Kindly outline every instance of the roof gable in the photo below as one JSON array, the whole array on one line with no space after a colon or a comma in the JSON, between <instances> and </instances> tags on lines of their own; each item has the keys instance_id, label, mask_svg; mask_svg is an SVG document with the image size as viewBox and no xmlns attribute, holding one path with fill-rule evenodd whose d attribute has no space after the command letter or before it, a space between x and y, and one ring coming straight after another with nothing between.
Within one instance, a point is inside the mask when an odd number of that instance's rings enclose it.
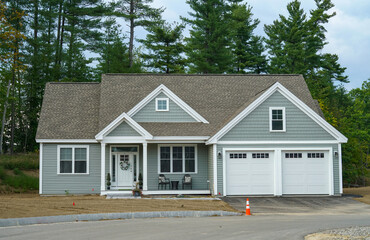
<instances>
[{"instance_id":1,"label":"roof gable","mask_svg":"<svg viewBox=\"0 0 370 240\"><path fill-rule=\"evenodd\" d=\"M188 113L180 106L173 101L165 92L161 91L157 95L152 98L152 100L147 103L139 110L135 114L131 116L135 121L140 122L199 122ZM168 99L168 103L169 107L168 111L156 111L156 98Z\"/></svg>"},{"instance_id":2,"label":"roof gable","mask_svg":"<svg viewBox=\"0 0 370 240\"><path fill-rule=\"evenodd\" d=\"M230 130L225 135L221 137L219 141L287 141L291 140L300 141L322 140L333 141L335 138L309 117L294 104L285 97L278 91L276 91L270 96ZM286 130L283 132L270 132L270 120L269 115L271 107L284 107L285 111Z\"/></svg>"},{"instance_id":3,"label":"roof gable","mask_svg":"<svg viewBox=\"0 0 370 240\"><path fill-rule=\"evenodd\" d=\"M227 133L232 129L241 121L252 112L267 99L274 93L278 91L280 93L297 107L304 113L325 130L337 140L340 142L347 142L347 138L332 126L328 123L309 107L299 99L280 83L277 82L267 90L252 103L249 105L234 118L230 121L220 130L210 138L207 142L209 144L217 143L217 141L223 137Z\"/></svg>"},{"instance_id":4,"label":"roof gable","mask_svg":"<svg viewBox=\"0 0 370 240\"><path fill-rule=\"evenodd\" d=\"M96 140L101 140L119 126L124 122L128 125L140 135L144 138L147 139L151 139L154 137L153 136L137 123L129 116L125 113L123 113L119 116L108 125L101 131L95 136Z\"/></svg>"},{"instance_id":5,"label":"roof gable","mask_svg":"<svg viewBox=\"0 0 370 240\"><path fill-rule=\"evenodd\" d=\"M113 129L107 134L106 135L110 137L113 136L141 136L141 134L132 127L124 120L123 122L118 125L118 126Z\"/></svg>"},{"instance_id":6,"label":"roof gable","mask_svg":"<svg viewBox=\"0 0 370 240\"><path fill-rule=\"evenodd\" d=\"M138 113L146 106L154 100L159 94L163 94L167 96L168 98L185 112L192 117L195 121L200 122L207 123L209 122L205 119L198 113L180 98L164 85L162 84L159 86L142 100L134 107L128 112L128 115L132 117L134 116Z\"/></svg>"}]
</instances>

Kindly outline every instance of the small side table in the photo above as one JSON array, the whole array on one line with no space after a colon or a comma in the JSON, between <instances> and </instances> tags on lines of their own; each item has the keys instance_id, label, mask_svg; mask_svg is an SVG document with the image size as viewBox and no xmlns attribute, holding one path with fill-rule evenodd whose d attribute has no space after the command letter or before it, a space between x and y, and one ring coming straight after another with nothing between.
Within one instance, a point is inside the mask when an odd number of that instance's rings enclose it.
<instances>
[{"instance_id":1,"label":"small side table","mask_svg":"<svg viewBox=\"0 0 370 240\"><path fill-rule=\"evenodd\" d=\"M178 190L179 181L171 181L171 186L172 190Z\"/></svg>"}]
</instances>

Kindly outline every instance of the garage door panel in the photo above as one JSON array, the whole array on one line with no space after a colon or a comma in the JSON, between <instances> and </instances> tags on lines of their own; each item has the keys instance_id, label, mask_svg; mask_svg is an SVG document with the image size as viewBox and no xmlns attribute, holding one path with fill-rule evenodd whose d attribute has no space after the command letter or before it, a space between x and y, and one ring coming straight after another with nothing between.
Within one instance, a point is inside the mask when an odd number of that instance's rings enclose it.
<instances>
[{"instance_id":1,"label":"garage door panel","mask_svg":"<svg viewBox=\"0 0 370 240\"><path fill-rule=\"evenodd\" d=\"M252 152L245 152L247 155L247 157L242 159L235 159L227 158L227 195L260 195L273 194L274 190L274 166L273 162L272 153L268 153L270 158L252 158Z\"/></svg>"},{"instance_id":2,"label":"garage door panel","mask_svg":"<svg viewBox=\"0 0 370 240\"><path fill-rule=\"evenodd\" d=\"M324 158L308 158L308 152L302 151L294 151L301 154L301 158L288 158L283 151L282 166L282 190L283 194L329 194L329 168L328 151L324 152ZM310 151L313 152L320 152L318 151Z\"/></svg>"}]
</instances>

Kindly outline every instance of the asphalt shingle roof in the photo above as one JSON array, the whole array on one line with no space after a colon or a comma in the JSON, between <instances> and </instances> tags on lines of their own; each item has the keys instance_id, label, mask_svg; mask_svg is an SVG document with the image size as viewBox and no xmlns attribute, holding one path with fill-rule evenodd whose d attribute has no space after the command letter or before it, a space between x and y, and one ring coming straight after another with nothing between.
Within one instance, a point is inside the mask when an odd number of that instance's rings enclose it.
<instances>
[{"instance_id":1,"label":"asphalt shingle roof","mask_svg":"<svg viewBox=\"0 0 370 240\"><path fill-rule=\"evenodd\" d=\"M45 94L36 139L94 139L95 135L121 114L126 113L162 83L207 120L210 124L198 123L138 123L154 136L212 136L228 122L276 82L280 83L322 117L322 113L316 101L312 98L302 75L175 75L153 74L104 74L100 84L88 83L48 83L45 89Z\"/></svg>"}]
</instances>

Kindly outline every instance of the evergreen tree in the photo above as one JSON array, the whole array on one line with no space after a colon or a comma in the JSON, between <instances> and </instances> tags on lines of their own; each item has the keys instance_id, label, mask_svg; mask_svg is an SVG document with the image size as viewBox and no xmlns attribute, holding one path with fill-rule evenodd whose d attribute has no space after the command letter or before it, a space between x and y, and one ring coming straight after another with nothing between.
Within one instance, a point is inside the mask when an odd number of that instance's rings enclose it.
<instances>
[{"instance_id":1,"label":"evergreen tree","mask_svg":"<svg viewBox=\"0 0 370 240\"><path fill-rule=\"evenodd\" d=\"M147 38L140 41L148 51L148 53L142 54L142 58L146 61L146 67L153 69L157 72L168 73L177 73L184 72L185 60L182 55L184 51L184 46L182 42L182 32L184 28L184 25L176 24L172 27L167 23L162 23L157 25L151 26L147 28L148 32L149 32L146 37Z\"/></svg>"},{"instance_id":2,"label":"evergreen tree","mask_svg":"<svg viewBox=\"0 0 370 240\"><path fill-rule=\"evenodd\" d=\"M115 19L109 18L104 24L105 29L105 34L103 38L103 41L100 46L100 58L98 59L99 63L97 66L98 74L99 74L98 79L102 73L124 73L130 71L129 66L128 49L126 45L123 41L124 37L119 30L120 26L116 24Z\"/></svg>"},{"instance_id":3,"label":"evergreen tree","mask_svg":"<svg viewBox=\"0 0 370 240\"><path fill-rule=\"evenodd\" d=\"M157 9L151 7L150 4L154 0L119 0L113 4L116 10L115 15L123 18L129 22L129 66L134 73L136 69L135 64L134 47L135 29L138 27L149 27L158 23L161 13L165 10L162 8Z\"/></svg>"},{"instance_id":4,"label":"evergreen tree","mask_svg":"<svg viewBox=\"0 0 370 240\"><path fill-rule=\"evenodd\" d=\"M234 59L233 60L233 64L231 72L236 73L258 73L266 72L267 62L266 57L263 53L264 49L262 38L254 35L253 32L259 23L260 21L257 19L253 19L252 8L246 4L233 3L231 6L231 36L232 42L231 46Z\"/></svg>"},{"instance_id":5,"label":"evergreen tree","mask_svg":"<svg viewBox=\"0 0 370 240\"><path fill-rule=\"evenodd\" d=\"M225 0L186 0L193 12L189 13L192 18L182 18L185 22L189 24L191 28L190 33L190 37L186 39L186 52L190 66L190 72L197 73L225 73L230 69L232 61L232 54L230 48L230 29L229 8Z\"/></svg>"}]
</instances>

